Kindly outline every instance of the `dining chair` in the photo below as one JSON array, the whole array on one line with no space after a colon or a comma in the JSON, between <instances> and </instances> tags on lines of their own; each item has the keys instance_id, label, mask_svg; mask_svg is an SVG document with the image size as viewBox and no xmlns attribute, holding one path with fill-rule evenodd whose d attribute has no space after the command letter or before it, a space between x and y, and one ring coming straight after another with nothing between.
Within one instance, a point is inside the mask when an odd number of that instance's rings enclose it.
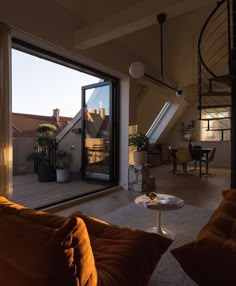
<instances>
[{"instance_id":1,"label":"dining chair","mask_svg":"<svg viewBox=\"0 0 236 286\"><path fill-rule=\"evenodd\" d=\"M168 148L171 159L175 159L175 152L173 150L172 146L168 146Z\"/></svg>"},{"instance_id":2,"label":"dining chair","mask_svg":"<svg viewBox=\"0 0 236 286\"><path fill-rule=\"evenodd\" d=\"M176 154L175 156L176 152L174 151L173 150L172 146L168 146L169 154L170 157L173 162L173 170L172 171L174 175L175 173L175 166Z\"/></svg>"},{"instance_id":3,"label":"dining chair","mask_svg":"<svg viewBox=\"0 0 236 286\"><path fill-rule=\"evenodd\" d=\"M187 166L188 162L192 161L192 157L190 152L188 148L183 146L179 147L178 148L176 154L175 164L174 173L175 174L177 169L177 165L182 163L183 169L184 174L187 174Z\"/></svg>"},{"instance_id":4,"label":"dining chair","mask_svg":"<svg viewBox=\"0 0 236 286\"><path fill-rule=\"evenodd\" d=\"M192 172L193 171L197 171L197 163L200 162L202 154L200 152L196 152L200 149L202 149L202 146L200 145L195 145L192 147L191 154L194 165Z\"/></svg>"},{"instance_id":5,"label":"dining chair","mask_svg":"<svg viewBox=\"0 0 236 286\"><path fill-rule=\"evenodd\" d=\"M204 175L209 176L214 176L217 174L210 174L209 171L209 163L213 161L215 156L216 148L213 148L212 151L211 151L209 156L208 159L206 157L202 157L201 160L202 162L206 164L206 174Z\"/></svg>"}]
</instances>

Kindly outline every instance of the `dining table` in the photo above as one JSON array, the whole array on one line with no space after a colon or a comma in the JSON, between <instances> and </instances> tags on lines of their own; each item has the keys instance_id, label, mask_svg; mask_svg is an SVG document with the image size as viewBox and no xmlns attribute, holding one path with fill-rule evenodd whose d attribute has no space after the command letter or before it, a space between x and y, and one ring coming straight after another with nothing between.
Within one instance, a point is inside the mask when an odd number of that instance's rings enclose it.
<instances>
[{"instance_id":1,"label":"dining table","mask_svg":"<svg viewBox=\"0 0 236 286\"><path fill-rule=\"evenodd\" d=\"M207 147L195 148L193 147L190 151L191 155L196 158L199 158L194 160L199 162L199 175L201 178L204 174L204 176L208 176L209 175L208 170L209 170L208 165L209 153L214 149L212 148ZM172 156L174 160L173 161L174 167L174 171L175 173L176 163L176 153L178 149L179 148L171 148ZM204 159L205 165L205 173L202 173L202 159L204 155L206 159L205 161Z\"/></svg>"},{"instance_id":2,"label":"dining table","mask_svg":"<svg viewBox=\"0 0 236 286\"><path fill-rule=\"evenodd\" d=\"M209 167L208 165L209 153L213 151L213 148L209 148L204 147L195 149L194 148L189 152L191 152L191 156L192 155L196 154L198 157L200 159L196 161L199 161L199 176L202 177L200 176L204 175L208 176L209 174ZM206 158L206 160L204 160L205 164L205 173L202 173L202 159L204 155Z\"/></svg>"}]
</instances>

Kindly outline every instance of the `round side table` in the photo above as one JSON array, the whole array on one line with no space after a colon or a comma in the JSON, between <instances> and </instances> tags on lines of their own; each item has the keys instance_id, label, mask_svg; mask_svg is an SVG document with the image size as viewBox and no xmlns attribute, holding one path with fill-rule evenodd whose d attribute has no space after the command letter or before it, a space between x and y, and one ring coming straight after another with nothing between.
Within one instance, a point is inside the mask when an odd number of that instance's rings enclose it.
<instances>
[{"instance_id":1,"label":"round side table","mask_svg":"<svg viewBox=\"0 0 236 286\"><path fill-rule=\"evenodd\" d=\"M136 198L135 202L138 206L152 210L155 210L157 213L157 226L147 230L147 231L156 233L169 238L173 240L175 239L175 234L170 230L161 227L161 212L164 211L175 210L184 206L184 200L181 199L175 196L163 194L157 194L157 196L152 200L147 196L146 195L142 195Z\"/></svg>"}]
</instances>

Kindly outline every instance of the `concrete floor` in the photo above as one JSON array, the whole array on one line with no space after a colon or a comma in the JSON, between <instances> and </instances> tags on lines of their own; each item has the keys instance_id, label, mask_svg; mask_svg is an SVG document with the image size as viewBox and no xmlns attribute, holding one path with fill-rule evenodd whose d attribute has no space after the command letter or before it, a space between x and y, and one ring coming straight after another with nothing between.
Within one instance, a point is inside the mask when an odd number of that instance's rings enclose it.
<instances>
[{"instance_id":1,"label":"concrete floor","mask_svg":"<svg viewBox=\"0 0 236 286\"><path fill-rule=\"evenodd\" d=\"M156 184L156 192L175 195L185 200L185 204L211 209L216 209L222 199L221 191L231 188L230 187L230 169L210 168L210 173L216 174L216 176L210 177L204 177L200 178L197 172L192 172L187 175L178 174L175 177L172 172L172 165L163 165L151 169L151 175L155 176ZM96 217L100 217L134 201L134 198L144 193L142 193L120 190L90 200L85 202L78 203L69 207L61 207L61 209L56 211L57 214L66 216L71 214L73 212L79 210L88 215Z\"/></svg>"},{"instance_id":2,"label":"concrete floor","mask_svg":"<svg viewBox=\"0 0 236 286\"><path fill-rule=\"evenodd\" d=\"M156 191L160 193L164 193L168 194L175 195L185 200L185 203L191 205L210 209L214 210L222 199L222 191L230 188L230 169L214 168L210 168L209 172L216 175L214 176L203 176L200 178L198 172L189 172L188 175L179 174L174 176L172 172L172 166L168 165L163 165L159 168L155 168L151 169L151 174L155 176L156 180ZM193 169L190 165L189 170Z\"/></svg>"}]
</instances>

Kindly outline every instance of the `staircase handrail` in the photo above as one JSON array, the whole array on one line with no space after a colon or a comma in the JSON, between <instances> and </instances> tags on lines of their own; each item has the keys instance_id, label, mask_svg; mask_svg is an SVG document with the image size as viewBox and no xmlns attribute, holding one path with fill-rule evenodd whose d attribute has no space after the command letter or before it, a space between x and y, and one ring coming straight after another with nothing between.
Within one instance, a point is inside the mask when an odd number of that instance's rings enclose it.
<instances>
[{"instance_id":1,"label":"staircase handrail","mask_svg":"<svg viewBox=\"0 0 236 286\"><path fill-rule=\"evenodd\" d=\"M214 77L216 77L216 74L211 71L206 64L202 57L201 52L201 44L203 35L207 26L211 19L215 14L221 6L225 1L226 0L222 0L217 2L217 5L210 14L207 19L203 26L202 30L201 30L198 42L198 55L200 62L209 73L210 74Z\"/></svg>"}]
</instances>

